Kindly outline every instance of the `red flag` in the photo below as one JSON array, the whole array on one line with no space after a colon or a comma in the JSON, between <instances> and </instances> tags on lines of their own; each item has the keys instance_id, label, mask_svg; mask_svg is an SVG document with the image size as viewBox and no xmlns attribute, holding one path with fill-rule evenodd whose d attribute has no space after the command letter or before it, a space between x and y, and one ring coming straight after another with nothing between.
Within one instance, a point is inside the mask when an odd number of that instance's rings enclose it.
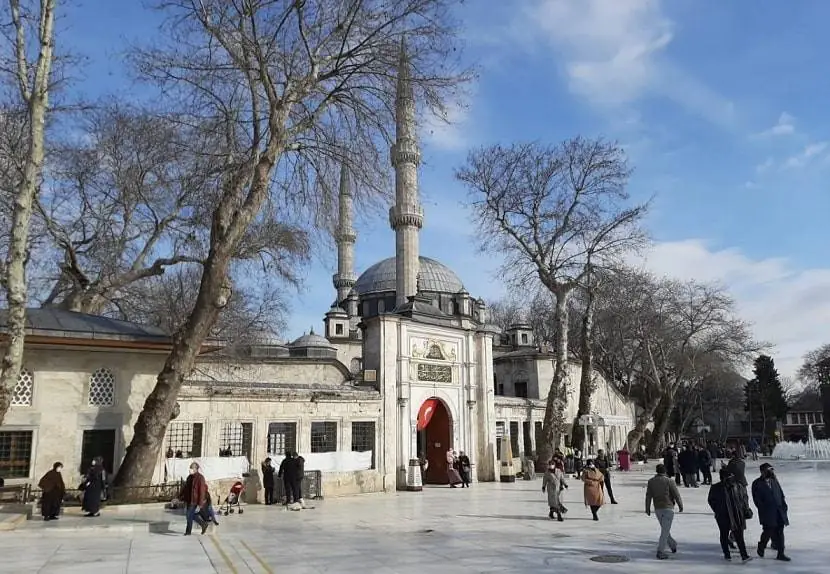
<instances>
[{"instance_id":1,"label":"red flag","mask_svg":"<svg viewBox=\"0 0 830 574\"><path fill-rule=\"evenodd\" d=\"M426 428L439 405L439 399L431 398L425 401L420 408L417 418L417 430L421 431Z\"/></svg>"}]
</instances>

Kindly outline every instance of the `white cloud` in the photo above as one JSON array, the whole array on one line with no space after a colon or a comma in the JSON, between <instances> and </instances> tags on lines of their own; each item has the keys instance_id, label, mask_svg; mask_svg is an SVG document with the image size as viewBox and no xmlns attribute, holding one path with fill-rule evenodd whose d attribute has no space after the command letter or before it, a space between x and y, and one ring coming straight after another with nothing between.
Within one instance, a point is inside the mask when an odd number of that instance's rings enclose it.
<instances>
[{"instance_id":1,"label":"white cloud","mask_svg":"<svg viewBox=\"0 0 830 574\"><path fill-rule=\"evenodd\" d=\"M801 363L802 357L808 350L830 341L830 331L827 327L830 322L830 268L814 269L798 269L787 260L779 258L753 259L736 249L710 250L702 240L693 239L685 241L658 243L646 258L646 266L656 274L685 279L718 282L726 286L734 297L739 311L744 318L751 322L756 338L775 344L771 352L781 373L793 376Z\"/></svg>"},{"instance_id":2,"label":"white cloud","mask_svg":"<svg viewBox=\"0 0 830 574\"><path fill-rule=\"evenodd\" d=\"M758 135L763 137L774 136L792 135L796 132L794 123L795 119L793 116L786 112L782 112L776 124Z\"/></svg>"},{"instance_id":3,"label":"white cloud","mask_svg":"<svg viewBox=\"0 0 830 574\"><path fill-rule=\"evenodd\" d=\"M783 168L788 169L798 169L806 167L809 164L828 147L828 142L817 142L806 145L802 151L788 158L783 164Z\"/></svg>"},{"instance_id":4,"label":"white cloud","mask_svg":"<svg viewBox=\"0 0 830 574\"><path fill-rule=\"evenodd\" d=\"M596 104L615 106L631 103L646 95L655 95L667 98L715 123L729 123L734 112L732 104L676 66L665 56L665 50L674 37L674 23L663 13L661 0L533 0L532 7L525 13L526 25L543 33L564 59L564 67L572 91Z\"/></svg>"}]
</instances>

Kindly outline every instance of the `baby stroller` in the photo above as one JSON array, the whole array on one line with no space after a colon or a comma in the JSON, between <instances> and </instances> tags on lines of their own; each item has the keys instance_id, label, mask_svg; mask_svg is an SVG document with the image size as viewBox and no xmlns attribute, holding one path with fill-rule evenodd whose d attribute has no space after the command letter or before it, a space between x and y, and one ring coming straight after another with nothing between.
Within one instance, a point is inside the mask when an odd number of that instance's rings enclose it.
<instances>
[{"instance_id":1,"label":"baby stroller","mask_svg":"<svg viewBox=\"0 0 830 574\"><path fill-rule=\"evenodd\" d=\"M224 503L220 506L219 511L222 515L226 516L229 514L233 514L235 509L238 510L239 515L243 514L244 510L241 506L240 502L241 500L241 496L245 490L244 484L240 481L236 481L230 489L228 496L225 498Z\"/></svg>"}]
</instances>

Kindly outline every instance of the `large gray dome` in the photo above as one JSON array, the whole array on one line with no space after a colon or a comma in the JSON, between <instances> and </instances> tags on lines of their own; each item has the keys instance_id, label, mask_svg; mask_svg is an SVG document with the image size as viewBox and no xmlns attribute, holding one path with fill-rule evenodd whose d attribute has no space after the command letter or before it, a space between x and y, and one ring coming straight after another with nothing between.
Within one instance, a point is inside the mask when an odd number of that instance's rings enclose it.
<instances>
[{"instance_id":1,"label":"large gray dome","mask_svg":"<svg viewBox=\"0 0 830 574\"><path fill-rule=\"evenodd\" d=\"M450 269L436 260L421 256L419 260L419 285L421 291L455 294L463 289L463 284L456 274ZM354 289L360 296L373 293L396 292L396 258L392 257L383 260L369 267L357 280Z\"/></svg>"}]
</instances>

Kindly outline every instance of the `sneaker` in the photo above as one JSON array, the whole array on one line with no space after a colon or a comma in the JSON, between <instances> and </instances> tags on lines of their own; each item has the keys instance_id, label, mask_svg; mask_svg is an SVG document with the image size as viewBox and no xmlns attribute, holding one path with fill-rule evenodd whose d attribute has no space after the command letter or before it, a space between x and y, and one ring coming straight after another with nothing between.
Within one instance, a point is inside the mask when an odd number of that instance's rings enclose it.
<instances>
[{"instance_id":1,"label":"sneaker","mask_svg":"<svg viewBox=\"0 0 830 574\"><path fill-rule=\"evenodd\" d=\"M732 561L732 559L731 555L724 555L724 559L727 561Z\"/></svg>"},{"instance_id":2,"label":"sneaker","mask_svg":"<svg viewBox=\"0 0 830 574\"><path fill-rule=\"evenodd\" d=\"M668 555L663 552L657 552L656 557L659 560L664 560L668 559Z\"/></svg>"},{"instance_id":3,"label":"sneaker","mask_svg":"<svg viewBox=\"0 0 830 574\"><path fill-rule=\"evenodd\" d=\"M670 549L673 554L676 554L677 552L677 543L670 545Z\"/></svg>"},{"instance_id":4,"label":"sneaker","mask_svg":"<svg viewBox=\"0 0 830 574\"><path fill-rule=\"evenodd\" d=\"M746 557L742 557L742 563L746 563L754 559L750 556L744 556Z\"/></svg>"},{"instance_id":5,"label":"sneaker","mask_svg":"<svg viewBox=\"0 0 830 574\"><path fill-rule=\"evenodd\" d=\"M201 527L201 533L203 536L207 532L210 525L210 523L206 522Z\"/></svg>"},{"instance_id":6,"label":"sneaker","mask_svg":"<svg viewBox=\"0 0 830 574\"><path fill-rule=\"evenodd\" d=\"M763 558L765 553L765 546L760 543L757 546L757 553L759 557Z\"/></svg>"}]
</instances>

